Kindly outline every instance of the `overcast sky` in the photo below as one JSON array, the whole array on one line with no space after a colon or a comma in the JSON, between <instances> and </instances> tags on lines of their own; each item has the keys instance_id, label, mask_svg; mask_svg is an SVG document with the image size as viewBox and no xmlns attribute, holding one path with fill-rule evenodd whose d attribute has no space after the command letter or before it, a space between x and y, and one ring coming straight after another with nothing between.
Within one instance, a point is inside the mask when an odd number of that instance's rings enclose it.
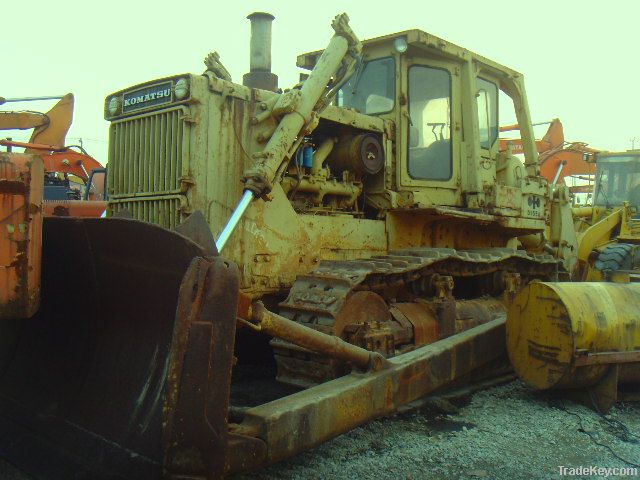
<instances>
[{"instance_id":1,"label":"overcast sky","mask_svg":"<svg viewBox=\"0 0 640 480\"><path fill-rule=\"evenodd\" d=\"M209 51L217 50L236 83L248 69L250 24L245 15L257 10L273 13L273 70L280 78L280 87L292 86L299 76L294 63L297 54L325 47L332 33L330 23L335 14L346 11L356 34L363 39L414 28L422 29L524 73L533 122L559 118L564 122L566 140L586 142L601 149L620 150L631 148L631 137L637 137L636 147L640 146L640 43L637 39L640 22L640 0L579 1L559 0L500 1L496 0L433 1L435 0L376 2L369 0L274 1L130 0L91 1L67 0L4 1L3 14L12 19L3 24L1 96L14 97L75 93L76 101L75 120L67 139L70 145L82 138L85 146L100 162L106 162L108 124L103 118L103 100L109 93L142 82L177 73L201 73L204 68L202 60ZM6 104L1 109L26 109L46 111L54 102ZM29 138L25 132L0 133L20 140Z\"/></svg>"}]
</instances>

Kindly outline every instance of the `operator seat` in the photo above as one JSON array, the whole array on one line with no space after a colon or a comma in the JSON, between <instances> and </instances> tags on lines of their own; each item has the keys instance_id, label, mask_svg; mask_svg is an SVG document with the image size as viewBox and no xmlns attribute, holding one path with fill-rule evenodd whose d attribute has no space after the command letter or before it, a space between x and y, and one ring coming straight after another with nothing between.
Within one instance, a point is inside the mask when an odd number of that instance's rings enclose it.
<instances>
[{"instance_id":1,"label":"operator seat","mask_svg":"<svg viewBox=\"0 0 640 480\"><path fill-rule=\"evenodd\" d=\"M419 130L412 125L409 129L409 174L414 178L441 180L448 180L451 176L451 143L449 139L443 139L435 141L427 147L419 147Z\"/></svg>"}]
</instances>

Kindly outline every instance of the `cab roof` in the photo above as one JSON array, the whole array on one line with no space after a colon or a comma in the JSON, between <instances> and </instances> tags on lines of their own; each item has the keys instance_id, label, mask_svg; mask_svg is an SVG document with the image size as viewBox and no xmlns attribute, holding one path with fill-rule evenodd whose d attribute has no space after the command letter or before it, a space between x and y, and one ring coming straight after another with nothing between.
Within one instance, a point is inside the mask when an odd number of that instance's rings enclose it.
<instances>
[{"instance_id":1,"label":"cab roof","mask_svg":"<svg viewBox=\"0 0 640 480\"><path fill-rule=\"evenodd\" d=\"M362 41L364 53L378 46L386 44L393 48L393 41L399 37L405 37L409 47L416 47L432 55L460 61L466 61L470 60L478 64L485 69L492 71L497 74L512 76L521 76L520 73L507 67L436 36L417 29L413 29ZM297 57L297 66L306 69L311 70L317 61L322 51L316 51L302 54Z\"/></svg>"}]
</instances>

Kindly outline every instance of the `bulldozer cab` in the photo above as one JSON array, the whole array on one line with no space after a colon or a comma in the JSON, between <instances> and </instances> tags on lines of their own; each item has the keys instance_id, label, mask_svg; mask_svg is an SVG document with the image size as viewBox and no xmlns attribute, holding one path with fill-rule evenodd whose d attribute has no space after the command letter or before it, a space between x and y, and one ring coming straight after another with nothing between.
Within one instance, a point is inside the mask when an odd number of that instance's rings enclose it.
<instances>
[{"instance_id":1,"label":"bulldozer cab","mask_svg":"<svg viewBox=\"0 0 640 480\"><path fill-rule=\"evenodd\" d=\"M432 204L475 209L498 203L490 198L495 194L489 190L496 182L516 187L514 180L504 178L505 155L500 153L498 105L501 90L503 99L512 99L521 133L526 172L519 175L538 175L535 143L521 75L505 67L422 31L412 30L363 41L363 58L356 72L340 90L335 101L338 106L393 122L395 126L396 164L393 181L395 189L414 199L414 204ZM307 69L315 64L319 51L299 56L298 65Z\"/></svg>"},{"instance_id":2,"label":"bulldozer cab","mask_svg":"<svg viewBox=\"0 0 640 480\"><path fill-rule=\"evenodd\" d=\"M640 151L630 151L621 153L601 153L596 157L597 175L595 187L595 196L594 205L607 208L623 205L627 201L632 208L640 208Z\"/></svg>"}]
</instances>

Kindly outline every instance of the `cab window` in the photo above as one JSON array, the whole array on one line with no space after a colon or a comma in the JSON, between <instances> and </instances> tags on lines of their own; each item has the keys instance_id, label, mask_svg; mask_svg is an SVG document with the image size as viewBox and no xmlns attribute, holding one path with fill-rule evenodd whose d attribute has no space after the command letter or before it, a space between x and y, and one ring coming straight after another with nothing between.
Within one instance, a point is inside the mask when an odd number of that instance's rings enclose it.
<instances>
[{"instance_id":1,"label":"cab window","mask_svg":"<svg viewBox=\"0 0 640 480\"><path fill-rule=\"evenodd\" d=\"M408 84L410 125L409 131L408 168L409 175L414 179L437 180L449 180L452 174L451 117L451 75L447 70L423 66L412 66L409 70Z\"/></svg>"},{"instance_id":2,"label":"cab window","mask_svg":"<svg viewBox=\"0 0 640 480\"><path fill-rule=\"evenodd\" d=\"M481 147L485 149L491 149L498 136L498 88L494 83L477 77L477 100L480 138Z\"/></svg>"},{"instance_id":3,"label":"cab window","mask_svg":"<svg viewBox=\"0 0 640 480\"><path fill-rule=\"evenodd\" d=\"M395 88L395 61L391 56L366 62L354 73L350 79L338 92L337 105L356 109L358 112L372 115L390 112L394 108Z\"/></svg>"}]
</instances>

